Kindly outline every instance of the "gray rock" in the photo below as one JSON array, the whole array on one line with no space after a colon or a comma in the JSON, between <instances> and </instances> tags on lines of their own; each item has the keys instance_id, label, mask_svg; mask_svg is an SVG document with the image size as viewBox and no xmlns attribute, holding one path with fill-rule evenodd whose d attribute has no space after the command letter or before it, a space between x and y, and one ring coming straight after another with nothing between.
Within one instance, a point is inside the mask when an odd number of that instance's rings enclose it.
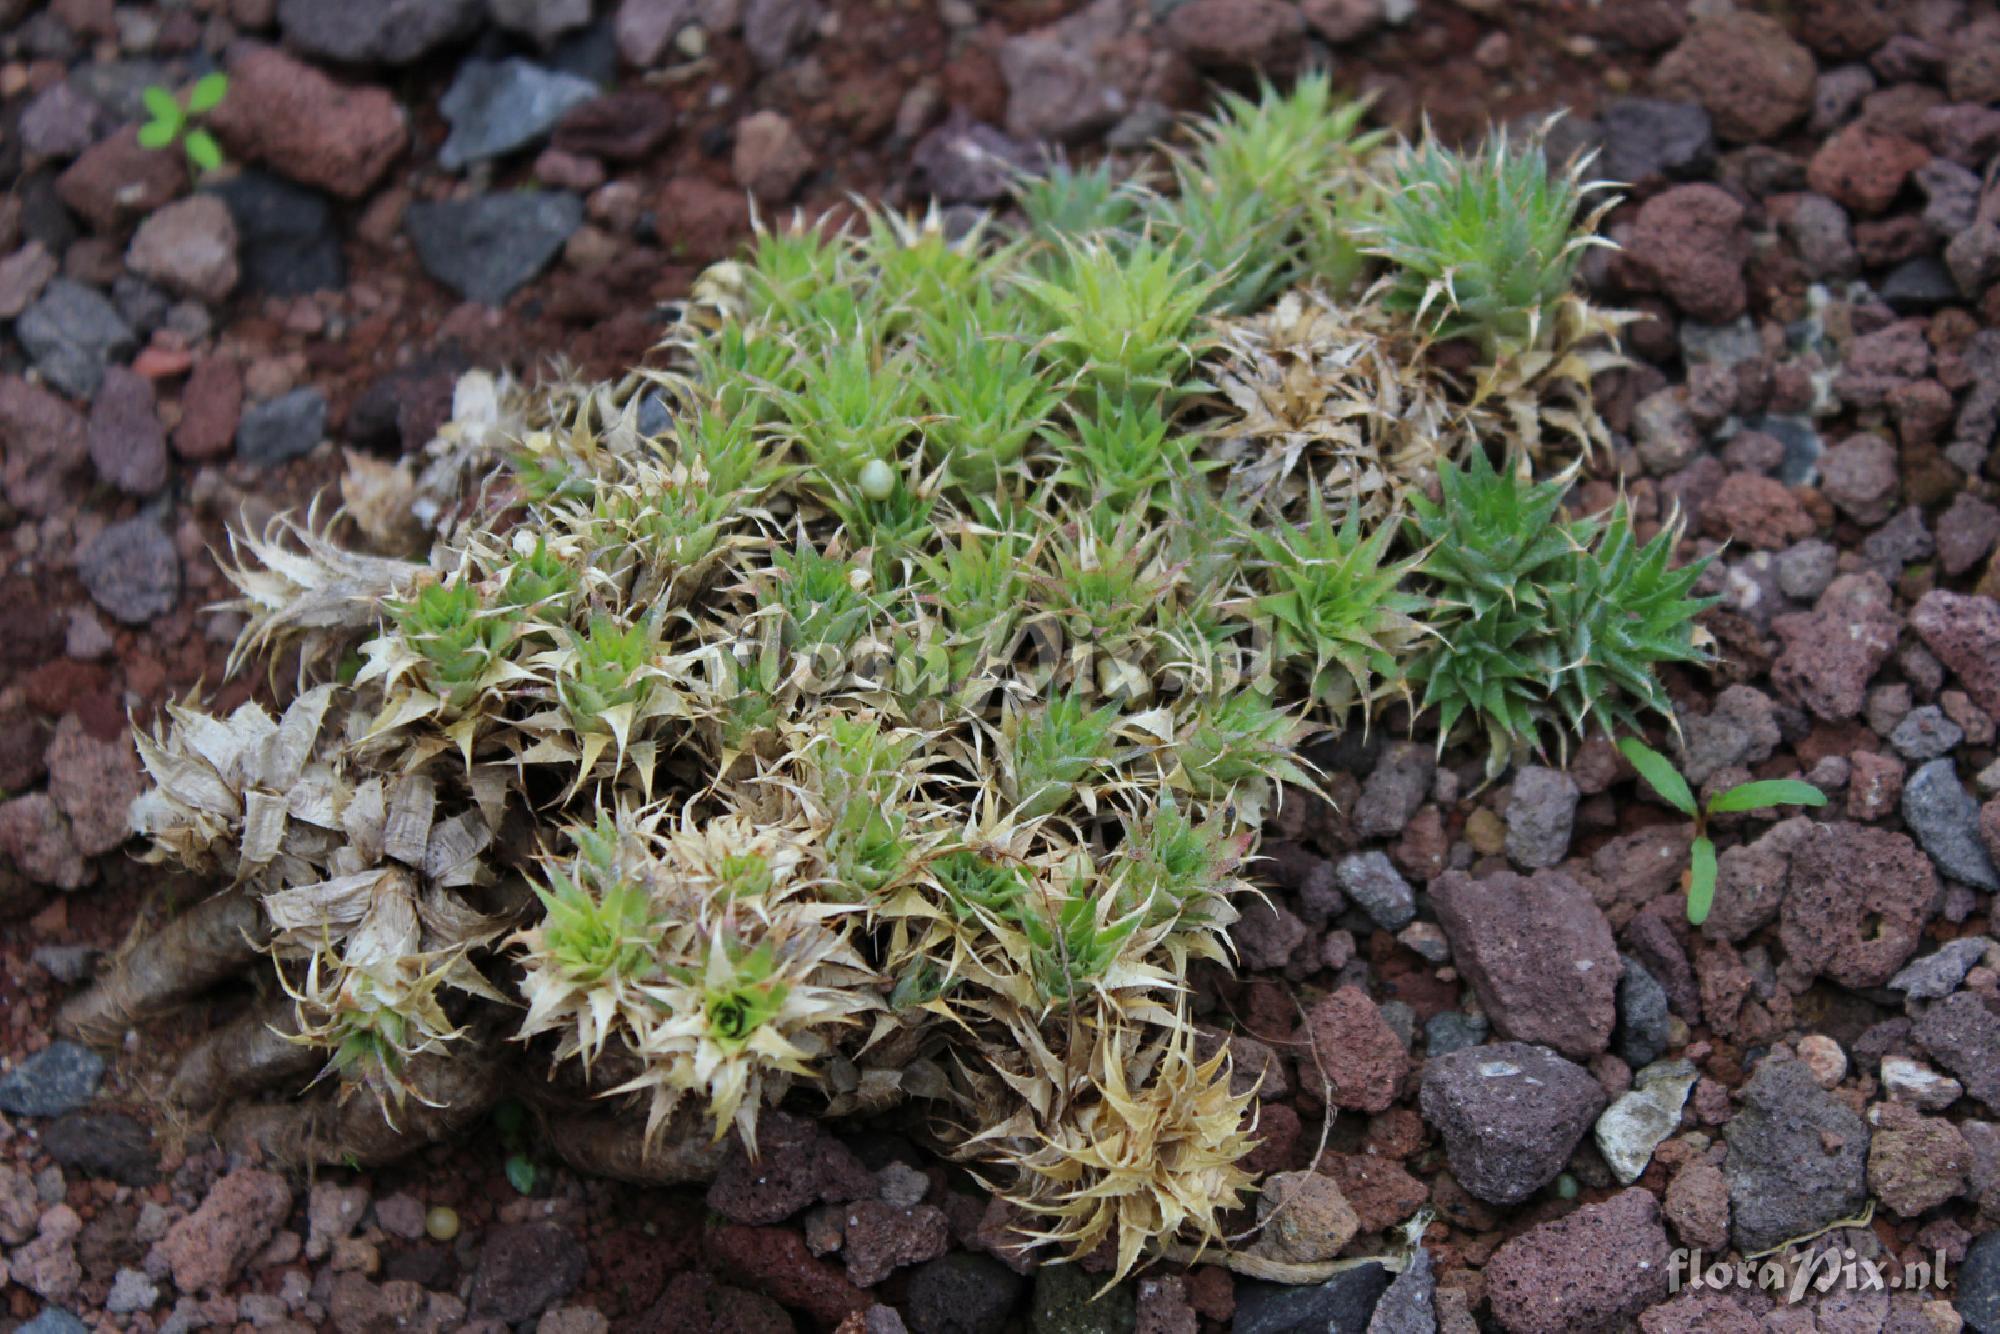
<instances>
[{"instance_id":1,"label":"gray rock","mask_svg":"<svg viewBox=\"0 0 2000 1334\"><path fill-rule=\"evenodd\" d=\"M1960 781L1950 758L1938 758L1922 765L1907 779L1902 800L1903 818L1940 871L1949 878L1989 891L2000 890L2000 878L1979 834L1979 804Z\"/></svg>"},{"instance_id":2,"label":"gray rock","mask_svg":"<svg viewBox=\"0 0 2000 1334\"><path fill-rule=\"evenodd\" d=\"M1722 768L1754 765L1770 758L1781 740L1774 704L1768 696L1751 686L1739 684L1726 687L1707 714L1681 712L1680 772L1697 789ZM1785 590L1784 555L1778 558L1777 576L1781 590ZM1828 576L1832 572L1829 547ZM1823 581L1811 596L1824 589ZM1799 550L1807 544L1790 549Z\"/></svg>"},{"instance_id":3,"label":"gray rock","mask_svg":"<svg viewBox=\"0 0 2000 1334\"><path fill-rule=\"evenodd\" d=\"M813 0L747 0L743 14L743 42L759 69L768 71L781 67L794 50L804 45L823 16L823 9Z\"/></svg>"},{"instance_id":4,"label":"gray rock","mask_svg":"<svg viewBox=\"0 0 2000 1334\"><path fill-rule=\"evenodd\" d=\"M106 482L133 495L148 495L158 490L167 481L169 466L166 436L157 416L154 392L150 380L122 366L107 367L88 418L87 435L90 454L98 475Z\"/></svg>"},{"instance_id":5,"label":"gray rock","mask_svg":"<svg viewBox=\"0 0 2000 1334\"><path fill-rule=\"evenodd\" d=\"M583 203L577 196L565 193L488 195L467 200L417 204L408 209L405 221L422 267L434 278L469 299L498 306L551 262L583 220Z\"/></svg>"},{"instance_id":6,"label":"gray rock","mask_svg":"<svg viewBox=\"0 0 2000 1334\"><path fill-rule=\"evenodd\" d=\"M1972 1243L1956 1275L1955 1308L1971 1334L2000 1334L2000 1229L1985 1233Z\"/></svg>"},{"instance_id":7,"label":"gray rock","mask_svg":"<svg viewBox=\"0 0 2000 1334\"><path fill-rule=\"evenodd\" d=\"M1436 1334L1435 1277L1428 1252L1419 1246L1408 1265L1382 1295L1366 1328L1366 1334Z\"/></svg>"},{"instance_id":8,"label":"gray rock","mask_svg":"<svg viewBox=\"0 0 2000 1334\"><path fill-rule=\"evenodd\" d=\"M1513 783L1505 817L1506 826L1505 845L1507 855L1514 864L1530 871L1558 865L1567 853L1572 835L1576 808L1581 796L1575 781L1560 770L1530 765L1519 769Z\"/></svg>"},{"instance_id":9,"label":"gray rock","mask_svg":"<svg viewBox=\"0 0 2000 1334\"><path fill-rule=\"evenodd\" d=\"M1925 705L1910 710L1891 732L1888 740L1898 753L1913 761L1926 761L1936 759L1950 753L1964 738L1964 731L1946 716L1937 705Z\"/></svg>"},{"instance_id":10,"label":"gray rock","mask_svg":"<svg viewBox=\"0 0 2000 1334\"><path fill-rule=\"evenodd\" d=\"M80 550L77 557L78 574L92 598L102 610L125 625L142 625L174 609L181 590L180 558L171 539L157 521L141 515L108 526Z\"/></svg>"},{"instance_id":11,"label":"gray rock","mask_svg":"<svg viewBox=\"0 0 2000 1334\"><path fill-rule=\"evenodd\" d=\"M144 1271L131 1268L121 1268L117 1272L105 1301L106 1310L113 1315L128 1315L138 1311L149 1310L159 1301L159 1287Z\"/></svg>"},{"instance_id":12,"label":"gray rock","mask_svg":"<svg viewBox=\"0 0 2000 1334\"><path fill-rule=\"evenodd\" d=\"M131 355L137 345L133 333L109 300L93 289L65 278L56 278L49 283L37 300L25 310L15 325L16 335L45 378L58 389L74 398L88 398L95 394L108 364Z\"/></svg>"},{"instance_id":13,"label":"gray rock","mask_svg":"<svg viewBox=\"0 0 2000 1334\"><path fill-rule=\"evenodd\" d=\"M1422 1115L1443 1136L1453 1175L1470 1194L1494 1204L1514 1204L1526 1199L1557 1176L1605 1104L1604 1090L1587 1070L1542 1046L1512 1042L1466 1048L1425 1062L1420 1099Z\"/></svg>"},{"instance_id":14,"label":"gray rock","mask_svg":"<svg viewBox=\"0 0 2000 1334\"><path fill-rule=\"evenodd\" d=\"M1030 1322L1034 1334L1131 1334L1135 1324L1136 1302L1131 1283L1122 1283L1099 1295L1103 1281L1084 1272L1079 1265L1039 1265L1035 1273Z\"/></svg>"},{"instance_id":15,"label":"gray rock","mask_svg":"<svg viewBox=\"0 0 2000 1334\"><path fill-rule=\"evenodd\" d=\"M305 55L353 65L410 63L443 45L472 35L484 14L483 0L303 0L278 0L277 17L287 43Z\"/></svg>"},{"instance_id":16,"label":"gray rock","mask_svg":"<svg viewBox=\"0 0 2000 1334\"><path fill-rule=\"evenodd\" d=\"M60 1116L84 1106L94 1097L104 1071L104 1061L96 1052L70 1041L60 1039L0 1077L0 1113L44 1117Z\"/></svg>"},{"instance_id":17,"label":"gray rock","mask_svg":"<svg viewBox=\"0 0 2000 1334\"><path fill-rule=\"evenodd\" d=\"M1451 1009L1435 1015L1425 1024L1426 1053L1431 1057L1442 1056L1484 1043L1490 1028L1484 1018Z\"/></svg>"},{"instance_id":18,"label":"gray rock","mask_svg":"<svg viewBox=\"0 0 2000 1334\"><path fill-rule=\"evenodd\" d=\"M1678 328L1683 360L1690 365L1705 364L1732 366L1762 357L1763 349L1755 324L1745 315L1728 324L1716 325L1693 320L1683 320Z\"/></svg>"},{"instance_id":19,"label":"gray rock","mask_svg":"<svg viewBox=\"0 0 2000 1334\"><path fill-rule=\"evenodd\" d=\"M1733 1235L1736 1246L1745 1253L1760 1251L1856 1214L1867 1196L1866 1172L1869 1132L1865 1121L1816 1083L1801 1061L1765 1059L1743 1089L1743 1106L1723 1129L1729 1148L1724 1171L1729 1184Z\"/></svg>"},{"instance_id":20,"label":"gray rock","mask_svg":"<svg viewBox=\"0 0 2000 1334\"><path fill-rule=\"evenodd\" d=\"M1992 945L1992 941L1983 935L1951 940L1932 953L1910 962L1891 979L1887 985L1914 1000L1937 1000L1951 994Z\"/></svg>"},{"instance_id":21,"label":"gray rock","mask_svg":"<svg viewBox=\"0 0 2000 1334\"><path fill-rule=\"evenodd\" d=\"M1700 448L1701 434L1687 406L1685 390L1667 387L1648 395L1634 407L1633 430L1638 457L1653 476L1664 476L1677 472L1691 461Z\"/></svg>"},{"instance_id":22,"label":"gray rock","mask_svg":"<svg viewBox=\"0 0 2000 1334\"><path fill-rule=\"evenodd\" d=\"M1338 885L1379 926L1392 933L1407 925L1414 918L1416 909L1414 892L1383 851L1372 849L1343 857L1336 865L1335 874Z\"/></svg>"},{"instance_id":23,"label":"gray rock","mask_svg":"<svg viewBox=\"0 0 2000 1334\"><path fill-rule=\"evenodd\" d=\"M90 1334L90 1327L69 1311L49 1305L31 1320L17 1327L16 1334Z\"/></svg>"},{"instance_id":24,"label":"gray rock","mask_svg":"<svg viewBox=\"0 0 2000 1334\"><path fill-rule=\"evenodd\" d=\"M1364 1334L1381 1298L1391 1284L1392 1276L1382 1265L1370 1264L1343 1271L1318 1286L1292 1286L1253 1281L1238 1283L1232 1334L1295 1334L1300 1330L1324 1331L1328 1334Z\"/></svg>"},{"instance_id":25,"label":"gray rock","mask_svg":"<svg viewBox=\"0 0 2000 1334\"><path fill-rule=\"evenodd\" d=\"M1639 961L1629 955L1622 955L1624 970L1619 982L1617 994L1618 1022L1614 1035L1614 1050L1627 1065L1635 1070L1651 1064L1667 1049L1670 1031L1668 995L1663 986Z\"/></svg>"},{"instance_id":26,"label":"gray rock","mask_svg":"<svg viewBox=\"0 0 2000 1334\"><path fill-rule=\"evenodd\" d=\"M1352 829L1360 838L1380 838L1399 835L1427 797L1435 770L1435 755L1431 745L1415 742L1393 742L1384 748L1368 776L1353 812Z\"/></svg>"},{"instance_id":27,"label":"gray rock","mask_svg":"<svg viewBox=\"0 0 2000 1334\"><path fill-rule=\"evenodd\" d=\"M1039 150L1012 138L992 126L976 121L959 107L945 121L918 140L911 153L912 164L923 173L932 193L940 203L989 204L1009 196L1018 173L1031 170L1042 160Z\"/></svg>"},{"instance_id":28,"label":"gray rock","mask_svg":"<svg viewBox=\"0 0 2000 1334\"><path fill-rule=\"evenodd\" d=\"M1836 569L1837 550L1829 543L1820 539L1807 539L1788 548L1779 554L1776 561L1779 586L1786 596L1805 603L1815 602L1831 581Z\"/></svg>"},{"instance_id":29,"label":"gray rock","mask_svg":"<svg viewBox=\"0 0 2000 1334\"><path fill-rule=\"evenodd\" d=\"M1630 1185L1643 1175L1656 1147L1677 1130L1685 1102L1699 1075L1688 1061L1676 1060L1650 1065L1635 1073L1633 1088L1613 1102L1598 1119L1593 1134L1607 1164L1621 1183Z\"/></svg>"},{"instance_id":30,"label":"gray rock","mask_svg":"<svg viewBox=\"0 0 2000 1334\"><path fill-rule=\"evenodd\" d=\"M552 71L518 56L500 61L468 59L438 105L452 129L439 151L439 163L454 172L475 161L499 157L530 146L546 137L569 110L597 96L598 89L587 79Z\"/></svg>"},{"instance_id":31,"label":"gray rock","mask_svg":"<svg viewBox=\"0 0 2000 1334\"><path fill-rule=\"evenodd\" d=\"M1989 1109L2000 1114L2000 1016L1988 1009L1980 996L1961 990L1929 1006L1910 1029L1913 1039L1961 1082L1966 1093L1986 1104Z\"/></svg>"},{"instance_id":32,"label":"gray rock","mask_svg":"<svg viewBox=\"0 0 2000 1334\"><path fill-rule=\"evenodd\" d=\"M238 234L238 257L243 291L289 296L343 288L346 280L339 234L328 199L319 193L260 171L247 170L212 188L228 208Z\"/></svg>"},{"instance_id":33,"label":"gray rock","mask_svg":"<svg viewBox=\"0 0 2000 1334\"><path fill-rule=\"evenodd\" d=\"M918 1267L910 1277L903 1314L914 1334L998 1334L1007 1327L1024 1282L1021 1276L987 1255L956 1251Z\"/></svg>"},{"instance_id":34,"label":"gray rock","mask_svg":"<svg viewBox=\"0 0 2000 1334\"><path fill-rule=\"evenodd\" d=\"M65 79L51 85L28 101L20 116L19 127L21 146L33 157L56 160L74 157L92 146L100 136L105 118L98 104Z\"/></svg>"},{"instance_id":35,"label":"gray rock","mask_svg":"<svg viewBox=\"0 0 2000 1334\"><path fill-rule=\"evenodd\" d=\"M1716 145L1709 115L1698 103L1648 98L1621 98L1606 105L1601 116L1604 144L1595 170L1606 179L1637 183L1651 176L1679 178L1702 174L1712 162Z\"/></svg>"},{"instance_id":36,"label":"gray rock","mask_svg":"<svg viewBox=\"0 0 2000 1334\"><path fill-rule=\"evenodd\" d=\"M237 458L256 467L271 467L310 452L325 436L327 407L324 395L317 388L303 387L243 410L235 438Z\"/></svg>"},{"instance_id":37,"label":"gray rock","mask_svg":"<svg viewBox=\"0 0 2000 1334\"><path fill-rule=\"evenodd\" d=\"M1934 256L1924 255L1897 264L1880 283L1878 295L1898 315L1928 314L1943 306L1958 302L1962 297L1948 268Z\"/></svg>"},{"instance_id":38,"label":"gray rock","mask_svg":"<svg viewBox=\"0 0 2000 1334\"><path fill-rule=\"evenodd\" d=\"M59 1117L41 1129L40 1144L50 1157L70 1171L89 1178L108 1178L130 1186L150 1185L157 1177L157 1158L150 1131L130 1117L119 1113L98 1114L78 1112Z\"/></svg>"}]
</instances>

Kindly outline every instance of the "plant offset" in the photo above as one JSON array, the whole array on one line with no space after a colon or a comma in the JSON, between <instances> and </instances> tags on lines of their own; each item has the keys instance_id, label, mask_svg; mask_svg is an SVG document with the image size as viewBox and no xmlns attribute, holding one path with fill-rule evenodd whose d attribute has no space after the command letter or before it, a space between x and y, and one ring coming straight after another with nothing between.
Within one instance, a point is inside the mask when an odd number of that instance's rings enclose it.
<instances>
[{"instance_id":1,"label":"plant offset","mask_svg":"<svg viewBox=\"0 0 2000 1334\"><path fill-rule=\"evenodd\" d=\"M551 1076L550 1106L599 1099L620 1146L590 1154L552 1130L554 1150L656 1180L712 1171L725 1134L754 1151L761 1120L779 1104L839 1117L914 1104L932 1136L1022 1210L1024 1234L1076 1257L1106 1246L1121 1274L1161 1243L1213 1242L1253 1188L1254 1099L1192 1032L1190 965L1223 965L1265 813L1315 776L1297 753L1306 736L1367 725L1393 703L1435 712L1444 741L1475 738L1496 775L1514 758L1666 707L1655 667L1696 660L1697 567L1671 568L1672 529L1641 542L1628 516L1563 517L1566 469L1605 436L1588 395L1618 321L1572 291L1587 184L1549 171L1537 139L1462 155L1358 135L1360 113L1311 77L1288 94L1233 101L1170 156L1166 189L1066 169L1024 187L1022 231L870 216L854 234L782 228L704 276L660 363L614 384L520 387L470 375L410 497L438 531L426 563L358 553L308 524L240 537L241 661L295 653L302 689L278 719L252 703L223 719L181 708L140 749L156 785L132 812L158 857L229 884L210 920L137 951L71 1017L137 1014L196 983L148 975L160 957L263 947L278 969L283 1013L254 1030L271 1071L315 1061L346 1101L332 1121L294 1105L250 1109L265 1142L324 1161L388 1151L489 1110L510 1039ZM1456 377L1433 352L1440 337L1464 338L1477 365Z\"/></svg>"}]
</instances>

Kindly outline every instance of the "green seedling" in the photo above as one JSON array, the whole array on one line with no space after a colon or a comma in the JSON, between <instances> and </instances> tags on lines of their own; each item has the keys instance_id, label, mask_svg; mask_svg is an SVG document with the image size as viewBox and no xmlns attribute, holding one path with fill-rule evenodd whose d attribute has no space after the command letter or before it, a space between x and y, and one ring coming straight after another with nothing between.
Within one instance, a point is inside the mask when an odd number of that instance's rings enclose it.
<instances>
[{"instance_id":1,"label":"green seedling","mask_svg":"<svg viewBox=\"0 0 2000 1334\"><path fill-rule=\"evenodd\" d=\"M1717 880L1717 852L1707 833L1707 823L1714 815L1765 809L1783 805L1822 807L1828 798L1815 785L1797 780L1763 780L1741 784L1715 794L1699 805L1688 783L1662 754L1629 735L1618 742L1620 750L1658 796L1693 820L1695 829L1687 881L1689 923L1699 926L1709 915Z\"/></svg>"},{"instance_id":2,"label":"green seedling","mask_svg":"<svg viewBox=\"0 0 2000 1334\"><path fill-rule=\"evenodd\" d=\"M142 91L142 100L150 119L139 128L138 139L142 147L163 151L178 142L195 170L201 174L220 170L224 160L220 147L210 132L196 123L196 119L218 107L227 94L229 83L226 74L215 72L202 77L191 88L184 103L165 87L153 84Z\"/></svg>"}]
</instances>

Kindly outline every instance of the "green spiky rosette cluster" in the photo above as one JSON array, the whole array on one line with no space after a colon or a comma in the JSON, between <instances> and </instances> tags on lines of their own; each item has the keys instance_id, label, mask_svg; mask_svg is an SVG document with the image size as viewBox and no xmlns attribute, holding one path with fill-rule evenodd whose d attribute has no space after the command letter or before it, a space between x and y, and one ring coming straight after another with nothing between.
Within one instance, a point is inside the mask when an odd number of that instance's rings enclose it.
<instances>
[{"instance_id":1,"label":"green spiky rosette cluster","mask_svg":"<svg viewBox=\"0 0 2000 1334\"><path fill-rule=\"evenodd\" d=\"M734 1132L754 1150L760 1113L782 1101L840 1116L920 1101L933 1131L1071 1255L1109 1246L1122 1273L1153 1243L1209 1241L1251 1185L1252 1101L1192 1039L1189 964L1230 961L1229 934L1264 814L1287 786L1310 786L1298 742L1408 700L1522 746L1661 703L1650 665L1691 659L1692 571L1666 569L1673 533L1639 546L1626 520L1557 522L1558 486L1527 481L1537 461L1602 437L1586 391L1608 320L1568 292L1536 295L1549 318L1498 321L1476 382L1458 382L1425 355L1435 332L1389 298L1407 279L1360 253L1383 157L1318 79L1231 105L1174 157L1171 193L1076 172L1028 187L1030 228L1007 236L873 215L852 235L794 225L706 274L657 363L613 385L465 378L448 427L393 509L448 516L426 561L359 554L308 522L238 539L244 656L290 648L310 684L280 718L179 709L140 748L158 785L133 811L159 856L250 886L266 905L300 1037L394 1113L422 1062L453 1059L472 1015L511 1005L513 1034L566 1077L635 1112L649 1146Z\"/></svg>"}]
</instances>

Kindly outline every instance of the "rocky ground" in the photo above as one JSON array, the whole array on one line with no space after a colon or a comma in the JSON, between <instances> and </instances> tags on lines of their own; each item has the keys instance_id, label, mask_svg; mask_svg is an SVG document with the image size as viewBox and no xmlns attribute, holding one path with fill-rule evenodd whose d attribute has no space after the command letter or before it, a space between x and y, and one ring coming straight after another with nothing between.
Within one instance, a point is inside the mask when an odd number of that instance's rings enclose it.
<instances>
[{"instance_id":1,"label":"rocky ground","mask_svg":"<svg viewBox=\"0 0 2000 1334\"><path fill-rule=\"evenodd\" d=\"M2000 1331L2000 742L2000 458L2000 16L1979 0L1809 0L1732 10L1725 0L1095 0L339 0L0 1L0 521L9 531L0 625L0 1330L256 1328L740 1331L1289 1330ZM839 208L849 195L982 207L1003 195L993 158L1030 166L1048 152L1136 154L1211 89L1326 61L1390 123L1456 134L1570 105L1563 141L1602 148L1602 173L1632 184L1587 275L1598 299L1642 312L1599 399L1621 446L1579 489L1591 509L1623 487L1642 516L1688 515L1687 555L1711 551L1717 669L1675 677L1686 776L1700 788L1803 774L1834 797L1813 820L1725 819L1716 914L1690 930L1677 887L1690 833L1601 742L1482 790L1478 762L1391 727L1324 752L1334 802L1290 802L1269 845L1272 899L1239 929L1240 979L1209 978L1200 1004L1262 1100L1257 1167L1283 1175L1285 1243L1302 1255L1384 1252L1420 1205L1436 1211L1412 1273L1361 1266L1319 1287L1277 1288L1207 1265L1146 1275L1093 1304L1090 1266L1027 1267L1005 1247L1006 1217L891 1127L837 1141L808 1122L775 1122L758 1168L738 1160L707 1193L647 1191L570 1177L519 1128L500 1123L390 1170L298 1180L227 1156L158 1112L157 1078L208 1012L108 1059L50 1039L52 1008L145 915L193 886L161 886L123 849L123 805L139 784L123 731L179 691L263 689L222 675L234 627L211 552L228 520L298 504L341 475L343 449L389 458L428 441L467 365L614 373L642 356L692 276L766 211ZM1674 1247L1749 1254L1834 1224L1816 1248L1889 1266L1943 1257L1948 1289L1669 1290ZM232 86L208 121L232 166L197 183L177 154L140 148L141 90L221 68Z\"/></svg>"}]
</instances>

